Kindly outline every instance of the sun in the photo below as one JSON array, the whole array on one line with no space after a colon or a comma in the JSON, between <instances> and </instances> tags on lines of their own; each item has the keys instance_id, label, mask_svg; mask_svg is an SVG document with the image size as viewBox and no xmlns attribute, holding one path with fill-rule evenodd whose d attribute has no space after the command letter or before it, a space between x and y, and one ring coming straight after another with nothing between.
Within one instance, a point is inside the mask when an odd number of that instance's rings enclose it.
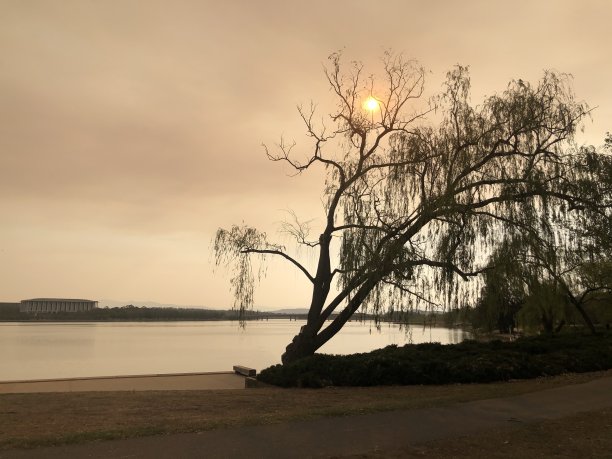
<instances>
[{"instance_id":1,"label":"sun","mask_svg":"<svg viewBox=\"0 0 612 459\"><path fill-rule=\"evenodd\" d=\"M367 110L372 112L378 110L380 106L380 104L378 100L372 96L369 96L364 102L363 107Z\"/></svg>"}]
</instances>

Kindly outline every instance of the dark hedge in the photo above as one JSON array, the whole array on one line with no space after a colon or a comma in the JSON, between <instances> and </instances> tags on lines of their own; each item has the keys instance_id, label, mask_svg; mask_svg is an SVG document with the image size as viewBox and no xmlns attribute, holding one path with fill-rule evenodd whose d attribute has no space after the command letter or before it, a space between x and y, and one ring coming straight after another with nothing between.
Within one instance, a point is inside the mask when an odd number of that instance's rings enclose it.
<instances>
[{"instance_id":1,"label":"dark hedge","mask_svg":"<svg viewBox=\"0 0 612 459\"><path fill-rule=\"evenodd\" d=\"M344 356L316 354L285 366L275 365L265 369L258 376L259 380L269 384L286 387L364 386L385 385L476 383L532 378L572 372L582 372L612 369L612 333L605 332L597 335L588 335L576 333L547 336L525 337L512 342L493 341L483 342L468 340L458 344L442 345L438 343L410 344L400 347L393 345L372 352Z\"/></svg>"}]
</instances>

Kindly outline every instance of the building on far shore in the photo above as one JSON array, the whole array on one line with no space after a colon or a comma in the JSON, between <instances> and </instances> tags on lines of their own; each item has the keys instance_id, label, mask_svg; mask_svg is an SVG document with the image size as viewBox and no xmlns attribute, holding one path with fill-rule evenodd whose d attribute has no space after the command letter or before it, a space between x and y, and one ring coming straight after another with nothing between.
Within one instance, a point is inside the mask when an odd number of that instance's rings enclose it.
<instances>
[{"instance_id":1,"label":"building on far shore","mask_svg":"<svg viewBox=\"0 0 612 459\"><path fill-rule=\"evenodd\" d=\"M48 313L71 312L89 311L98 307L98 302L90 300L82 299L42 298L36 298L34 299L22 300L18 311L28 313Z\"/></svg>"}]
</instances>

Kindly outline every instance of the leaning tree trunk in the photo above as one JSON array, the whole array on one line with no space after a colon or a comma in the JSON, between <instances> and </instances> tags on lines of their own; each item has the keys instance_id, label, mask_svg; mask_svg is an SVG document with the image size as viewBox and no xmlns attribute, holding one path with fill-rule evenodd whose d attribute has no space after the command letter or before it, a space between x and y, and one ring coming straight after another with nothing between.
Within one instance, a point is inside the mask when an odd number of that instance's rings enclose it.
<instances>
[{"instance_id":1,"label":"leaning tree trunk","mask_svg":"<svg viewBox=\"0 0 612 459\"><path fill-rule=\"evenodd\" d=\"M282 355L281 360L284 366L285 365L300 359L314 354L318 347L316 344L317 339L316 332L312 332L308 324L301 327L300 331L293 339L286 348L285 352Z\"/></svg>"},{"instance_id":2,"label":"leaning tree trunk","mask_svg":"<svg viewBox=\"0 0 612 459\"><path fill-rule=\"evenodd\" d=\"M317 335L321 327L319 324L320 319L320 315L328 295L331 283L330 252L331 237L328 231L319 236L320 249L318 266L316 275L313 280L313 292L306 325L302 326L299 333L294 337L291 343L287 347L281 358L282 364L287 364L299 359L313 354L323 343L317 344Z\"/></svg>"},{"instance_id":3,"label":"leaning tree trunk","mask_svg":"<svg viewBox=\"0 0 612 459\"><path fill-rule=\"evenodd\" d=\"M554 333L559 333L566 323L566 320L564 319L562 319L556 327Z\"/></svg>"},{"instance_id":4,"label":"leaning tree trunk","mask_svg":"<svg viewBox=\"0 0 612 459\"><path fill-rule=\"evenodd\" d=\"M591 332L593 334L597 334L595 327L591 319L586 311L583 307L581 303L577 300L576 301L575 297L571 294L570 299L574 305L581 315L585 323Z\"/></svg>"},{"instance_id":5,"label":"leaning tree trunk","mask_svg":"<svg viewBox=\"0 0 612 459\"><path fill-rule=\"evenodd\" d=\"M377 274L372 276L365 282L361 286L354 294L346 306L332 321L329 325L322 329L325 318L320 315L315 318L309 318L307 324L303 326L287 347L281 358L282 363L285 365L293 362L297 360L311 355L339 332L344 325L354 314L377 283L383 274Z\"/></svg>"}]
</instances>

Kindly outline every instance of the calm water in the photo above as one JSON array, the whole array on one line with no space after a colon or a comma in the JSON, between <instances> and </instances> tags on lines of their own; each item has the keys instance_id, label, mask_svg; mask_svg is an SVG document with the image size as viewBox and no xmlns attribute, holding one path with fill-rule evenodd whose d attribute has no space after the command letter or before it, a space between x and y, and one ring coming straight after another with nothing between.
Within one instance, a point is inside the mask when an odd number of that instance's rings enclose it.
<instances>
[{"instance_id":1,"label":"calm water","mask_svg":"<svg viewBox=\"0 0 612 459\"><path fill-rule=\"evenodd\" d=\"M246 330L240 330L236 322L195 322L47 323L0 323L0 380L38 379L68 377L189 372L230 371L233 365L241 364L260 370L279 361L285 347L304 323L300 321L272 320L247 323ZM444 343L458 342L467 337L465 332L456 329L412 327L405 331L394 325L383 324L379 333L370 323L350 322L329 342L319 352L344 354L367 351L393 344L416 343L434 341Z\"/></svg>"}]
</instances>

